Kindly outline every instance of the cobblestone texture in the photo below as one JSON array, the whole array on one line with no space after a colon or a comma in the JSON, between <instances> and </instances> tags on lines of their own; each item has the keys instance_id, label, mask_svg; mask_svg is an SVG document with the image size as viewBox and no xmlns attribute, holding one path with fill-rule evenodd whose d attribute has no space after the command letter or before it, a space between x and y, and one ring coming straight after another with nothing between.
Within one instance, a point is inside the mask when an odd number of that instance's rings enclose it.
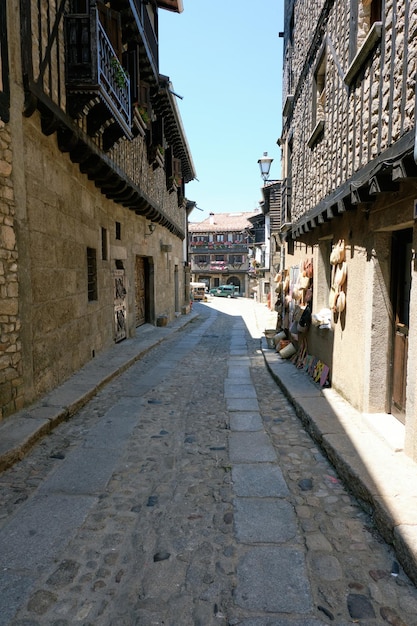
<instances>
[{"instance_id":1,"label":"cobblestone texture","mask_svg":"<svg viewBox=\"0 0 417 626\"><path fill-rule=\"evenodd\" d=\"M131 401L139 416L104 488L97 491L85 519L52 556L39 563L33 587L20 600L16 613L7 619L0 617L1 626L69 626L75 624L109 626L222 626L319 626L332 623L343 626L348 624L414 626L417 613L417 591L397 565L395 555L374 530L372 521L345 489L327 460L303 429L292 408L268 374L257 341L247 335L250 370L266 433L275 450L277 462L256 464L252 478L257 481L257 472L272 464L278 474L271 484L280 492L271 502L287 509L294 519L296 536L286 538L305 563L306 578L298 582L311 591L312 606L302 611L265 612L254 602L240 599L242 564L251 564L250 541L238 534L245 527L244 508L231 480L235 468L229 457L230 417L223 393L230 355L230 339L238 318L219 314L202 304L200 320L156 348L106 388L69 422L61 425L18 464L0 476L0 540L5 527L83 445L88 435L118 402ZM267 565L281 547L268 540L255 546ZM221 304L237 316L237 303ZM287 566L289 582L295 562ZM111 440L106 454L112 456Z\"/></svg>"}]
</instances>

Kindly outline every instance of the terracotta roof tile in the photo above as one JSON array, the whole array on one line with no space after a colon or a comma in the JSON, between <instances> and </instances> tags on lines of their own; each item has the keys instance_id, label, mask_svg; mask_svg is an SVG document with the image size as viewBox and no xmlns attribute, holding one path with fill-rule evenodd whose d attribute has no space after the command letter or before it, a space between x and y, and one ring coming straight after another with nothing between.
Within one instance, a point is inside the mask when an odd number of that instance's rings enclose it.
<instances>
[{"instance_id":1,"label":"terracotta roof tile","mask_svg":"<svg viewBox=\"0 0 417 626\"><path fill-rule=\"evenodd\" d=\"M240 231L252 226L252 225L248 218L261 214L258 210L253 212L231 213L223 213L213 214L201 222L195 223L189 223L189 232L192 233L217 232Z\"/></svg>"}]
</instances>

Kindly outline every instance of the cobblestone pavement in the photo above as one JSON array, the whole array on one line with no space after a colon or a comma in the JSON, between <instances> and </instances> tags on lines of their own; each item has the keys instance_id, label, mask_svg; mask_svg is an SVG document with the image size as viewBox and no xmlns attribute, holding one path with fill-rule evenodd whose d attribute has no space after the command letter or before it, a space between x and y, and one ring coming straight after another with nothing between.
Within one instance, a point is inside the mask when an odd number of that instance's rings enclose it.
<instances>
[{"instance_id":1,"label":"cobblestone pavement","mask_svg":"<svg viewBox=\"0 0 417 626\"><path fill-rule=\"evenodd\" d=\"M90 401L81 411L43 440L20 463L0 475L0 626L156 626L321 626L328 624L415 626L417 622L417 591L397 565L395 555L376 533L371 520L342 485L334 471L302 427L291 406L267 373L257 338L252 340L240 315L241 302L230 301L200 306L200 318L154 349Z\"/></svg>"}]
</instances>

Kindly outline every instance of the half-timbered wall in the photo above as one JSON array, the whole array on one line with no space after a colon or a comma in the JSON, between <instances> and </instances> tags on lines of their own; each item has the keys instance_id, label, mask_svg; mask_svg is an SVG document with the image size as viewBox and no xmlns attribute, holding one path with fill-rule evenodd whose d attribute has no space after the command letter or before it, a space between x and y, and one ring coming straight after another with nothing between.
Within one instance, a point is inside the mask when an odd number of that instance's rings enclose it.
<instances>
[{"instance_id":1,"label":"half-timbered wall","mask_svg":"<svg viewBox=\"0 0 417 626\"><path fill-rule=\"evenodd\" d=\"M417 392L415 372L417 365L417 330L414 323L417 300L417 270L411 256L416 244L417 165L414 156L416 110L417 0L377 0L324 0L315 4L303 0L287 0L284 40L284 86L282 147L283 153L283 207L290 207L290 224L284 225L288 246L286 258L287 268L298 267L306 257L314 256L313 311L329 308L332 278L329 258L332 245L342 238L345 243L347 268L346 305L342 312L332 311L330 329L311 328L308 334L308 350L330 366L332 386L361 411L368 413L393 413L405 426L405 451L417 461ZM395 298L402 280L407 287L405 297L407 314L398 326L399 308ZM396 347L402 335L405 348L400 374L396 364ZM409 250L399 275L398 270L398 241ZM400 378L404 391L401 403L396 400L396 386Z\"/></svg>"},{"instance_id":2,"label":"half-timbered wall","mask_svg":"<svg viewBox=\"0 0 417 626\"><path fill-rule=\"evenodd\" d=\"M321 200L345 182L369 162L385 151L414 128L414 96L417 18L417 3L413 0L386 0L381 39L350 85L346 84L345 78L351 62L349 51L350 32L357 19L352 13L355 2L328 1L313 5L302 0L294 4L294 41L292 57L293 91L294 101L291 113L284 121L284 136L294 128L293 143L292 173L299 183L292 189L292 217L294 222L313 210ZM314 73L321 53L326 59L324 118L324 130L317 140L309 145L313 130L313 93Z\"/></svg>"}]
</instances>

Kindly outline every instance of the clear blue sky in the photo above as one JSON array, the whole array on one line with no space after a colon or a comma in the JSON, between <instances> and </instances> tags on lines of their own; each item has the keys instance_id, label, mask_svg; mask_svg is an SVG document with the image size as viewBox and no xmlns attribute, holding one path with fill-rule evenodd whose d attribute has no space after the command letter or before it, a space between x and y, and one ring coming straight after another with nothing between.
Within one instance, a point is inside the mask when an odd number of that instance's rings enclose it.
<instances>
[{"instance_id":1,"label":"clear blue sky","mask_svg":"<svg viewBox=\"0 0 417 626\"><path fill-rule=\"evenodd\" d=\"M220 213L256 210L262 197L261 188L263 184L257 161L266 151L274 160L271 167L270 179L279 179L281 175L281 152L276 142L281 133L282 101L281 88L283 40L277 34L283 30L284 0L210 0L183 0L184 11L180 14L159 10L160 72L170 77L174 91L184 98L177 101L198 179L186 185L186 197L196 202L203 211L193 210L189 219L194 222L202 221L211 212Z\"/></svg>"}]
</instances>

